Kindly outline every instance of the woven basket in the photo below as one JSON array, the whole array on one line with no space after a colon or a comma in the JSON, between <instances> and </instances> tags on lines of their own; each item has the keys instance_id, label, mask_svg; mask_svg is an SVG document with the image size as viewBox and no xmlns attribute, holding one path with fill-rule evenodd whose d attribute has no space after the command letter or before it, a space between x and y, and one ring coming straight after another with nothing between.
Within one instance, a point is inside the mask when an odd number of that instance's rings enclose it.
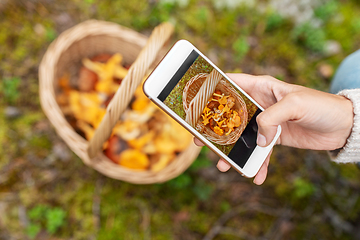
<instances>
[{"instance_id":1,"label":"woven basket","mask_svg":"<svg viewBox=\"0 0 360 240\"><path fill-rule=\"evenodd\" d=\"M163 182L176 177L188 168L198 155L200 149L191 143L187 149L179 154L169 165L159 172L145 171L141 172L128 169L114 163L102 153L103 143L110 137L112 129L129 103L136 89L154 62L158 53L173 31L173 26L167 23L162 24L155 29L149 39L145 36L134 31L112 23L94 20L88 20L62 33L49 47L43 58L39 68L39 89L42 108L60 136L72 150L81 158L84 163L109 177L137 184L147 184ZM56 101L57 81L66 71L75 76L81 65L81 60L85 57L89 58L100 53L119 53L123 55L125 64L131 65L127 75L123 80L117 92L108 106L107 111L100 125L96 130L93 138L88 142L78 134L74 130L66 120Z\"/></svg>"},{"instance_id":2,"label":"woven basket","mask_svg":"<svg viewBox=\"0 0 360 240\"><path fill-rule=\"evenodd\" d=\"M235 99L235 104L234 108L239 114L241 121L241 125L228 135L221 136L217 134L208 126L203 126L202 122L200 117L196 124L196 129L201 132L209 140L222 145L227 145L235 143L239 138L246 127L248 115L247 108L245 103L243 99L237 91L223 78L216 87L215 89L220 91L226 95L232 95ZM189 80L185 86L183 93L183 107L185 111L188 111L190 102L196 95L206 79L209 74L205 73L201 73L196 75Z\"/></svg>"}]
</instances>

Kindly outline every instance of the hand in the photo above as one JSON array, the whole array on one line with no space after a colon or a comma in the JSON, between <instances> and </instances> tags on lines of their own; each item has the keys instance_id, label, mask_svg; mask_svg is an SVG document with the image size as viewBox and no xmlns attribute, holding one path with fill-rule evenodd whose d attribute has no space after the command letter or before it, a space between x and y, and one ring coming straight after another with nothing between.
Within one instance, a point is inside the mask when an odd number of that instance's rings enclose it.
<instances>
[{"instance_id":1,"label":"hand","mask_svg":"<svg viewBox=\"0 0 360 240\"><path fill-rule=\"evenodd\" d=\"M269 76L255 76L244 74L229 74L227 75L265 109L257 118L258 130L257 144L264 147L270 144L276 133L278 124L282 126L282 132L277 144L300 148L319 150L333 150L344 146L349 135L353 124L353 110L351 101L344 97L319 91L296 85L286 83ZM270 153L254 179L254 183L260 185L265 181L271 153ZM220 160L217 166L220 171L226 171L231 167L224 160ZM195 143L199 145L200 141L196 139Z\"/></svg>"}]
</instances>

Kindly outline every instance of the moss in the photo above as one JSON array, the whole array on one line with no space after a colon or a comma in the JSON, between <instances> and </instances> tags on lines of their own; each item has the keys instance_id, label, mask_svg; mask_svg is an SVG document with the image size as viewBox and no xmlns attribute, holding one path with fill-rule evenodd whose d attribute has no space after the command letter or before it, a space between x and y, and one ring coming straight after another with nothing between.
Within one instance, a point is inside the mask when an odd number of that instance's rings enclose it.
<instances>
[{"instance_id":1,"label":"moss","mask_svg":"<svg viewBox=\"0 0 360 240\"><path fill-rule=\"evenodd\" d=\"M325 28L327 32L329 39L333 39L339 42L345 52L353 51L357 49L359 45L356 45L356 41L353 40L357 39L360 35L360 33L356 31L356 28L354 28L354 23L359 15L360 13L359 9L353 4L349 3L344 5L339 9L340 15L336 21L336 18L331 21L329 21L325 24Z\"/></svg>"},{"instance_id":2,"label":"moss","mask_svg":"<svg viewBox=\"0 0 360 240\"><path fill-rule=\"evenodd\" d=\"M339 167L342 177L343 177L350 180L355 181L360 180L360 170L357 165L349 164L345 164L347 165L340 165Z\"/></svg>"}]
</instances>

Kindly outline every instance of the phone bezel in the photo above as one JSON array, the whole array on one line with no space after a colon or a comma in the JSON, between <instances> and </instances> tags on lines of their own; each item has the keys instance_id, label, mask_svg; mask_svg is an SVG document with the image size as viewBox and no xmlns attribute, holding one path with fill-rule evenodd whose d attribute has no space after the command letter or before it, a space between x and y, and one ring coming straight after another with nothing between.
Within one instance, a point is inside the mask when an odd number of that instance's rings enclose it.
<instances>
[{"instance_id":1,"label":"phone bezel","mask_svg":"<svg viewBox=\"0 0 360 240\"><path fill-rule=\"evenodd\" d=\"M179 40L173 46L146 80L143 86L143 90L146 95L150 99L159 107L167 113L189 131L220 157L226 161L236 170L241 174L247 177L252 177L256 175L281 133L281 127L279 126L275 137L269 146L265 147L256 146L252 154L251 154L243 168L239 166L226 155L223 153L208 140L199 133L184 120L176 114L161 101L158 96L188 56L194 50L210 64L251 101L263 111L264 109L245 92L224 73L193 45L189 42L185 40Z\"/></svg>"}]
</instances>

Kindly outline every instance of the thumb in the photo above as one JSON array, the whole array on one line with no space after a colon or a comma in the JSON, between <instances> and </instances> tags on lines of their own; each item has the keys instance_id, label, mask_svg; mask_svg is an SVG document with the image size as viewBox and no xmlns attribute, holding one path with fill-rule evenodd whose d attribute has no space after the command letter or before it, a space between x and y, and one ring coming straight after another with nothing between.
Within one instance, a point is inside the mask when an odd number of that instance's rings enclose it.
<instances>
[{"instance_id":1,"label":"thumb","mask_svg":"<svg viewBox=\"0 0 360 240\"><path fill-rule=\"evenodd\" d=\"M258 126L258 130L257 145L264 147L268 146L271 143L277 132L278 125L280 125L285 122L296 119L298 116L298 109L294 107L287 95L278 102L274 104L268 108L258 115L256 119Z\"/></svg>"}]
</instances>

